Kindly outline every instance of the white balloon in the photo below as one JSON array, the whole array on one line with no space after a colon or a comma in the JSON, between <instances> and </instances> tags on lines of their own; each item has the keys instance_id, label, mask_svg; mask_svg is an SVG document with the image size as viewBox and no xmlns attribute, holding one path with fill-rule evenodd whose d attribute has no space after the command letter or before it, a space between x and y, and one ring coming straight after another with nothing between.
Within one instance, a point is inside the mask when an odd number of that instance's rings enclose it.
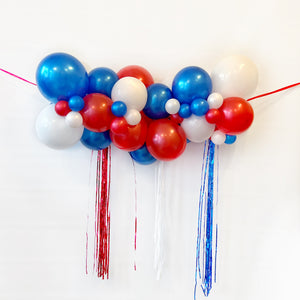
<instances>
[{"instance_id":1,"label":"white balloon","mask_svg":"<svg viewBox=\"0 0 300 300\"><path fill-rule=\"evenodd\" d=\"M230 56L220 61L215 67L212 72L211 77L213 85L213 91L220 93L224 98L231 97L237 97L246 98L250 96L255 90L257 86L258 80L258 73L257 69L255 65L249 58L242 56Z\"/></svg>"},{"instance_id":2,"label":"white balloon","mask_svg":"<svg viewBox=\"0 0 300 300\"><path fill-rule=\"evenodd\" d=\"M181 124L182 127L185 132L188 139L193 142L200 143L204 141L210 137L213 133L215 128L215 124L210 124L206 121L205 116L200 116L192 115L192 116L188 118L183 120Z\"/></svg>"},{"instance_id":3,"label":"white balloon","mask_svg":"<svg viewBox=\"0 0 300 300\"><path fill-rule=\"evenodd\" d=\"M141 115L139 111L135 109L131 109L128 111L127 112L124 117L125 119L129 125L133 125L133 126L138 124L141 120Z\"/></svg>"},{"instance_id":4,"label":"white balloon","mask_svg":"<svg viewBox=\"0 0 300 300\"><path fill-rule=\"evenodd\" d=\"M36 129L37 135L41 142L52 148L57 149L63 149L71 146L80 140L83 133L84 127L82 126L75 128L68 126L65 120L65 117L59 116L55 111L55 105L51 104L43 109L40 113L37 119L36 124Z\"/></svg>"},{"instance_id":5,"label":"white balloon","mask_svg":"<svg viewBox=\"0 0 300 300\"><path fill-rule=\"evenodd\" d=\"M68 113L65 118L65 123L66 121L67 125L73 128L77 128L81 127L83 123L83 119L81 114L78 112L72 111Z\"/></svg>"},{"instance_id":6,"label":"white balloon","mask_svg":"<svg viewBox=\"0 0 300 300\"><path fill-rule=\"evenodd\" d=\"M114 84L111 94L111 98L114 102L117 101L121 101L125 103L128 109L133 108L140 111L145 107L147 100L147 90L144 84L139 80L133 77L123 77Z\"/></svg>"},{"instance_id":7,"label":"white balloon","mask_svg":"<svg viewBox=\"0 0 300 300\"><path fill-rule=\"evenodd\" d=\"M215 131L211 137L211 141L216 145L219 145L224 144L224 143L226 139L226 134L219 130L218 130L216 131Z\"/></svg>"},{"instance_id":8,"label":"white balloon","mask_svg":"<svg viewBox=\"0 0 300 300\"><path fill-rule=\"evenodd\" d=\"M170 114L174 114L178 113L178 112L180 108L180 103L177 99L173 98L171 99L170 99L166 102L165 106L166 112Z\"/></svg>"},{"instance_id":9,"label":"white balloon","mask_svg":"<svg viewBox=\"0 0 300 300\"><path fill-rule=\"evenodd\" d=\"M212 108L217 109L221 107L223 103L223 98L221 94L215 92L215 93L210 94L207 99L208 105L209 103L209 108L212 109Z\"/></svg>"}]
</instances>

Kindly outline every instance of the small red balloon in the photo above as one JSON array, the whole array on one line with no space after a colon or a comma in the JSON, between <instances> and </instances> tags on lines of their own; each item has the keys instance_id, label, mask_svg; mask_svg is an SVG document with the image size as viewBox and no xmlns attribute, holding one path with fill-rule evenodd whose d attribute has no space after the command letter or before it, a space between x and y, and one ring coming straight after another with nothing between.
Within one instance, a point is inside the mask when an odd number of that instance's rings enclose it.
<instances>
[{"instance_id":1,"label":"small red balloon","mask_svg":"<svg viewBox=\"0 0 300 300\"><path fill-rule=\"evenodd\" d=\"M61 116L66 116L70 111L71 113L71 109L70 109L67 101L63 100L59 101L55 104L55 110L57 114Z\"/></svg>"},{"instance_id":2,"label":"small red balloon","mask_svg":"<svg viewBox=\"0 0 300 300\"><path fill-rule=\"evenodd\" d=\"M136 125L132 126L128 124L124 118L115 118L111 124L110 136L113 143L117 148L128 151L134 151L138 149L143 146L146 140L147 134L147 125L146 121L142 118L140 122Z\"/></svg>"},{"instance_id":3,"label":"small red balloon","mask_svg":"<svg viewBox=\"0 0 300 300\"><path fill-rule=\"evenodd\" d=\"M127 66L121 69L117 74L120 79L124 77L133 77L138 79L143 82L146 87L147 87L153 84L154 82L152 75L144 68L140 66L136 65L129 65L131 66Z\"/></svg>"},{"instance_id":4,"label":"small red balloon","mask_svg":"<svg viewBox=\"0 0 300 300\"><path fill-rule=\"evenodd\" d=\"M184 152L186 145L186 136L183 129L178 124L173 121L166 119L160 119L152 122L149 127L148 132L147 138L146 142L147 148L151 155L160 160L167 161L172 160L180 156Z\"/></svg>"},{"instance_id":5,"label":"small red balloon","mask_svg":"<svg viewBox=\"0 0 300 300\"><path fill-rule=\"evenodd\" d=\"M221 114L220 118L216 124L218 128L223 132L227 134L238 134L248 129L251 125L253 121L254 117L254 112L252 106L244 99L237 97L232 97L224 99L223 105L219 109Z\"/></svg>"},{"instance_id":6,"label":"small red balloon","mask_svg":"<svg viewBox=\"0 0 300 300\"><path fill-rule=\"evenodd\" d=\"M95 132L103 132L108 130L114 117L111 111L112 100L105 95L97 93L93 93L84 97L85 106L80 112L83 118L83 125L88 129Z\"/></svg>"},{"instance_id":7,"label":"small red balloon","mask_svg":"<svg viewBox=\"0 0 300 300\"><path fill-rule=\"evenodd\" d=\"M183 122L184 118L180 117L178 113L174 114L171 114L169 117L169 119L173 121L178 124L181 124Z\"/></svg>"},{"instance_id":8,"label":"small red balloon","mask_svg":"<svg viewBox=\"0 0 300 300\"><path fill-rule=\"evenodd\" d=\"M221 116L221 114L219 110L217 109L211 109L206 113L205 117L207 122L211 124L215 124L220 120Z\"/></svg>"}]
</instances>

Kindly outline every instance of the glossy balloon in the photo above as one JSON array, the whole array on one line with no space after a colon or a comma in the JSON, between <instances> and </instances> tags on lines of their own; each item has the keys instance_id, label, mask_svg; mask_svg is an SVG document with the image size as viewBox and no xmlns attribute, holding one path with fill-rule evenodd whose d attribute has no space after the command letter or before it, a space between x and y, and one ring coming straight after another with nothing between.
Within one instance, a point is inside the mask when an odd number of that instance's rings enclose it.
<instances>
[{"instance_id":1,"label":"glossy balloon","mask_svg":"<svg viewBox=\"0 0 300 300\"><path fill-rule=\"evenodd\" d=\"M209 74L203 69L199 67L194 66L190 66L185 68L178 72L173 81L172 88L173 95L177 99L182 103L191 103L195 99L199 98L203 99L207 99L208 95L211 93L212 87L212 83Z\"/></svg>"},{"instance_id":2,"label":"glossy balloon","mask_svg":"<svg viewBox=\"0 0 300 300\"><path fill-rule=\"evenodd\" d=\"M239 97L246 98L250 96L255 90L257 86L258 80L258 73L257 69L255 65L249 58L242 56L235 55L227 57L222 60L215 66L211 75L213 86L214 91L221 94L223 98L232 97Z\"/></svg>"},{"instance_id":3,"label":"glossy balloon","mask_svg":"<svg viewBox=\"0 0 300 300\"><path fill-rule=\"evenodd\" d=\"M62 100L60 101L58 101L55 105L55 110L57 114L61 116L66 116L70 111L71 113L71 109L69 107L68 101Z\"/></svg>"},{"instance_id":4,"label":"glossy balloon","mask_svg":"<svg viewBox=\"0 0 300 300\"><path fill-rule=\"evenodd\" d=\"M83 109L85 104L83 98L79 96L74 96L70 98L68 104L69 104L69 108L73 111L77 112Z\"/></svg>"},{"instance_id":5,"label":"glossy balloon","mask_svg":"<svg viewBox=\"0 0 300 300\"><path fill-rule=\"evenodd\" d=\"M211 141L216 145L220 145L224 144L224 143L226 139L226 134L219 130L217 130L212 134L211 139Z\"/></svg>"},{"instance_id":6,"label":"glossy balloon","mask_svg":"<svg viewBox=\"0 0 300 300\"><path fill-rule=\"evenodd\" d=\"M83 120L82 115L78 112L72 111L68 113L65 118L65 123L66 121L67 125L73 128L77 128L82 126L83 122Z\"/></svg>"},{"instance_id":7,"label":"glossy balloon","mask_svg":"<svg viewBox=\"0 0 300 300\"><path fill-rule=\"evenodd\" d=\"M93 69L89 74L89 87L88 92L91 93L100 93L105 95L109 97L111 97L111 92L114 85L119 79L119 78L116 73L112 70L108 68L104 67L100 67L100 68Z\"/></svg>"},{"instance_id":8,"label":"glossy balloon","mask_svg":"<svg viewBox=\"0 0 300 300\"><path fill-rule=\"evenodd\" d=\"M223 98L221 94L214 92L216 93L212 93L208 96L207 100L208 106L209 104L209 109L216 109L222 106L223 102Z\"/></svg>"},{"instance_id":9,"label":"glossy balloon","mask_svg":"<svg viewBox=\"0 0 300 300\"><path fill-rule=\"evenodd\" d=\"M253 121L254 116L254 112L252 107L249 102L241 98L237 97L225 98L223 104L219 109L220 113L220 118L216 124L218 128L225 133L234 135L243 132L248 129L251 125Z\"/></svg>"},{"instance_id":10,"label":"glossy balloon","mask_svg":"<svg viewBox=\"0 0 300 300\"><path fill-rule=\"evenodd\" d=\"M139 111L135 109L132 109L128 110L124 117L128 124L133 126L138 124L141 120L141 115Z\"/></svg>"},{"instance_id":11,"label":"glossy balloon","mask_svg":"<svg viewBox=\"0 0 300 300\"><path fill-rule=\"evenodd\" d=\"M221 114L219 110L217 109L211 108L213 109L211 109L206 113L205 117L207 122L211 124L216 124L220 119L221 118Z\"/></svg>"},{"instance_id":12,"label":"glossy balloon","mask_svg":"<svg viewBox=\"0 0 300 300\"><path fill-rule=\"evenodd\" d=\"M147 100L147 90L144 84L139 80L133 77L124 77L117 81L112 90L111 97L112 101L121 101L125 103L128 109L135 109L141 111L145 107Z\"/></svg>"},{"instance_id":13,"label":"glossy balloon","mask_svg":"<svg viewBox=\"0 0 300 300\"><path fill-rule=\"evenodd\" d=\"M165 105L165 109L167 113L172 114L177 114L179 112L180 106L180 102L176 99L174 98L172 98L168 100Z\"/></svg>"},{"instance_id":14,"label":"glossy balloon","mask_svg":"<svg viewBox=\"0 0 300 300\"><path fill-rule=\"evenodd\" d=\"M107 148L111 143L111 141L109 131L101 132L94 132L89 130L85 128L82 136L81 139L82 144L88 148L94 150L101 150Z\"/></svg>"},{"instance_id":15,"label":"glossy balloon","mask_svg":"<svg viewBox=\"0 0 300 300\"><path fill-rule=\"evenodd\" d=\"M209 108L208 102L204 99L196 99L192 101L190 108L192 113L198 116L202 116L206 114L208 112Z\"/></svg>"},{"instance_id":16,"label":"glossy balloon","mask_svg":"<svg viewBox=\"0 0 300 300\"><path fill-rule=\"evenodd\" d=\"M36 73L36 77L37 85L41 93L49 100L55 103L59 100L67 100L71 97L77 95L82 97L86 95L88 88L88 76L84 67L75 57L65 53L55 53L50 55L49 55L42 60L38 66Z\"/></svg>"},{"instance_id":17,"label":"glossy balloon","mask_svg":"<svg viewBox=\"0 0 300 300\"><path fill-rule=\"evenodd\" d=\"M190 117L192 113L190 107L190 105L185 103L181 104L181 105L178 113L181 118L188 118Z\"/></svg>"},{"instance_id":18,"label":"glossy balloon","mask_svg":"<svg viewBox=\"0 0 300 300\"><path fill-rule=\"evenodd\" d=\"M165 108L165 106L168 100L172 98L172 93L171 91L166 85L158 83L155 83L148 87L147 92L148 96L147 97L147 101L146 105L143 110L146 115L152 119L158 119L165 118L169 115Z\"/></svg>"},{"instance_id":19,"label":"glossy balloon","mask_svg":"<svg viewBox=\"0 0 300 300\"><path fill-rule=\"evenodd\" d=\"M184 151L186 146L186 136L182 128L176 123L170 120L166 119L160 119L152 122L149 127L148 132L146 143L148 150L153 157L160 160L167 161L175 159L181 155Z\"/></svg>"},{"instance_id":20,"label":"glossy balloon","mask_svg":"<svg viewBox=\"0 0 300 300\"><path fill-rule=\"evenodd\" d=\"M82 135L84 129L83 125L77 128L73 128L67 125L65 121L65 117L59 116L55 111L55 105L51 104L44 108L40 113L37 119L36 124L36 130L39 140L48 146L55 149L62 149L67 148L73 145L79 141Z\"/></svg>"},{"instance_id":21,"label":"glossy balloon","mask_svg":"<svg viewBox=\"0 0 300 300\"><path fill-rule=\"evenodd\" d=\"M237 137L236 135L230 135L226 134L226 138L225 143L228 144L232 144L236 141Z\"/></svg>"},{"instance_id":22,"label":"glossy balloon","mask_svg":"<svg viewBox=\"0 0 300 300\"><path fill-rule=\"evenodd\" d=\"M121 101L116 101L115 103L114 101L111 107L111 110L114 115L118 117L122 117L126 114L127 110L127 107L125 103Z\"/></svg>"},{"instance_id":23,"label":"glossy balloon","mask_svg":"<svg viewBox=\"0 0 300 300\"><path fill-rule=\"evenodd\" d=\"M110 127L110 125L114 116L111 111L112 100L105 95L96 93L87 95L84 99L85 103L84 109L80 113L82 114L84 127L92 131L98 132L102 132L107 131Z\"/></svg>"},{"instance_id":24,"label":"glossy balloon","mask_svg":"<svg viewBox=\"0 0 300 300\"><path fill-rule=\"evenodd\" d=\"M142 118L139 124L132 126L128 125L124 118L117 118L112 121L111 127L110 136L113 143L117 148L128 151L134 151L142 147L146 140L147 132L147 125L146 121ZM121 130L119 130L120 128L121 126Z\"/></svg>"},{"instance_id":25,"label":"glossy balloon","mask_svg":"<svg viewBox=\"0 0 300 300\"><path fill-rule=\"evenodd\" d=\"M148 165L154 163L156 160L150 153L147 148L145 144L142 147L134 151L130 152L130 156L137 162L143 165Z\"/></svg>"},{"instance_id":26,"label":"glossy balloon","mask_svg":"<svg viewBox=\"0 0 300 300\"><path fill-rule=\"evenodd\" d=\"M137 65L129 65L131 66L127 66L121 69L117 74L119 78L128 77L133 77L141 81L147 87L153 84L154 82L153 78L149 71L142 67Z\"/></svg>"},{"instance_id":27,"label":"glossy balloon","mask_svg":"<svg viewBox=\"0 0 300 300\"><path fill-rule=\"evenodd\" d=\"M201 116L201 117L194 115L192 115L192 116L186 119L185 118L181 124L181 125L187 137L191 142L200 143L204 141L210 137L213 133L215 128L215 124L210 124L206 121L205 116Z\"/></svg>"}]
</instances>

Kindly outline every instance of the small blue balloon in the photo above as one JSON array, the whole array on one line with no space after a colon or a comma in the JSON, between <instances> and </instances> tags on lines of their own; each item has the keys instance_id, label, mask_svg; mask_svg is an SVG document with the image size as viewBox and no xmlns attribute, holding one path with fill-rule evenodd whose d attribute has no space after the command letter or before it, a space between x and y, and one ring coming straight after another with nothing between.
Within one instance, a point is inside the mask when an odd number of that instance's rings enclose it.
<instances>
[{"instance_id":1,"label":"small blue balloon","mask_svg":"<svg viewBox=\"0 0 300 300\"><path fill-rule=\"evenodd\" d=\"M82 144L88 148L94 150L101 150L107 148L111 143L111 141L109 131L101 132L94 132L89 130L85 128L82 136L81 139Z\"/></svg>"},{"instance_id":2,"label":"small blue balloon","mask_svg":"<svg viewBox=\"0 0 300 300\"><path fill-rule=\"evenodd\" d=\"M227 135L226 133L226 138L225 143L228 144L232 144L236 141L237 137L236 135Z\"/></svg>"},{"instance_id":3,"label":"small blue balloon","mask_svg":"<svg viewBox=\"0 0 300 300\"><path fill-rule=\"evenodd\" d=\"M65 53L55 53L50 55L49 55L42 60L38 66L36 73L36 79L38 87L43 96L52 102L55 103L60 100L67 100L73 96L77 95L83 97L85 96L88 90L88 76L84 67L75 57Z\"/></svg>"},{"instance_id":4,"label":"small blue balloon","mask_svg":"<svg viewBox=\"0 0 300 300\"><path fill-rule=\"evenodd\" d=\"M171 90L165 85L160 83L157 83L150 85L147 90L148 93L147 102L143 111L146 115L147 116L152 119L157 119L166 118L169 114L166 112L165 107L166 102L170 99L173 98Z\"/></svg>"},{"instance_id":5,"label":"small blue balloon","mask_svg":"<svg viewBox=\"0 0 300 300\"><path fill-rule=\"evenodd\" d=\"M186 118L190 117L192 113L190 107L190 105L188 104L184 104L186 103L182 104L181 105L178 113L181 118Z\"/></svg>"},{"instance_id":6,"label":"small blue balloon","mask_svg":"<svg viewBox=\"0 0 300 300\"><path fill-rule=\"evenodd\" d=\"M126 114L127 110L127 107L125 103L121 101L117 101L112 104L111 109L112 113L117 117L122 117Z\"/></svg>"},{"instance_id":7,"label":"small blue balloon","mask_svg":"<svg viewBox=\"0 0 300 300\"><path fill-rule=\"evenodd\" d=\"M130 152L129 153L132 158L133 159L137 162L143 165L148 165L154 163L156 160L149 152L145 144L142 147L134 151Z\"/></svg>"},{"instance_id":8,"label":"small blue balloon","mask_svg":"<svg viewBox=\"0 0 300 300\"><path fill-rule=\"evenodd\" d=\"M198 116L202 116L206 114L207 113L209 109L209 105L207 101L203 99L196 99L192 101L191 106L191 112L196 115Z\"/></svg>"},{"instance_id":9,"label":"small blue balloon","mask_svg":"<svg viewBox=\"0 0 300 300\"><path fill-rule=\"evenodd\" d=\"M89 93L100 93L105 95L109 97L111 97L111 92L114 85L119 79L116 73L112 70L108 68L102 67L92 70L89 74Z\"/></svg>"},{"instance_id":10,"label":"small blue balloon","mask_svg":"<svg viewBox=\"0 0 300 300\"><path fill-rule=\"evenodd\" d=\"M209 75L206 71L199 67L194 66L190 66L185 68L178 72L173 81L172 88L173 96L177 99L182 103L191 103L195 99L199 98L203 99L207 99L212 90L212 83L211 79Z\"/></svg>"},{"instance_id":11,"label":"small blue balloon","mask_svg":"<svg viewBox=\"0 0 300 300\"><path fill-rule=\"evenodd\" d=\"M68 102L69 108L73 111L77 112L83 109L85 104L85 103L82 97L78 96L74 96L70 98Z\"/></svg>"}]
</instances>

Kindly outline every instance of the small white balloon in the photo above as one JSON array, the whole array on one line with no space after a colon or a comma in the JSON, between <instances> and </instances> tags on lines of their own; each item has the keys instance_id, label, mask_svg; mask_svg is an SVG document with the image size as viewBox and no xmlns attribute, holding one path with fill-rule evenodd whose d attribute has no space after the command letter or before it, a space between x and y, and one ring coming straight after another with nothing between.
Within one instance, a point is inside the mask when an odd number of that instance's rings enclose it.
<instances>
[{"instance_id":1,"label":"small white balloon","mask_svg":"<svg viewBox=\"0 0 300 300\"><path fill-rule=\"evenodd\" d=\"M212 109L217 109L221 107L223 103L223 98L221 94L215 92L215 93L210 94L208 98L207 99L208 105L209 103L209 108Z\"/></svg>"},{"instance_id":2,"label":"small white balloon","mask_svg":"<svg viewBox=\"0 0 300 300\"><path fill-rule=\"evenodd\" d=\"M211 137L211 141L216 145L219 145L224 144L224 143L226 139L226 134L219 130L218 130L214 132Z\"/></svg>"},{"instance_id":3,"label":"small white balloon","mask_svg":"<svg viewBox=\"0 0 300 300\"><path fill-rule=\"evenodd\" d=\"M184 119L182 123L181 122L181 126L185 132L188 139L193 142L200 143L204 141L210 137L213 133L215 128L215 124L210 124L206 121L205 116L197 116L193 114L191 117Z\"/></svg>"},{"instance_id":4,"label":"small white balloon","mask_svg":"<svg viewBox=\"0 0 300 300\"><path fill-rule=\"evenodd\" d=\"M132 108L141 111L145 107L147 100L147 90L144 84L139 80L133 77L123 77L114 84L111 94L111 98L114 102L116 101L120 101L124 102L129 109Z\"/></svg>"},{"instance_id":5,"label":"small white balloon","mask_svg":"<svg viewBox=\"0 0 300 300\"><path fill-rule=\"evenodd\" d=\"M135 109L131 109L128 111L127 112L124 117L125 119L129 125L133 125L133 126L138 124L141 120L141 115L139 111Z\"/></svg>"},{"instance_id":6,"label":"small white balloon","mask_svg":"<svg viewBox=\"0 0 300 300\"><path fill-rule=\"evenodd\" d=\"M66 124L65 117L63 117L58 115L55 111L55 105L51 104L46 107L42 110L38 116L36 123L36 129L37 135L41 142L52 148L57 149L63 149L71 146L80 140L82 136L84 128L83 125L77 128L73 128Z\"/></svg>"},{"instance_id":7,"label":"small white balloon","mask_svg":"<svg viewBox=\"0 0 300 300\"><path fill-rule=\"evenodd\" d=\"M255 90L257 86L258 80L258 73L257 69L255 65L249 58L242 56L235 55L225 58L218 63L213 70L211 76L212 81L213 85L213 91L221 94L223 98L232 97L237 97L246 98L250 96Z\"/></svg>"},{"instance_id":8,"label":"small white balloon","mask_svg":"<svg viewBox=\"0 0 300 300\"><path fill-rule=\"evenodd\" d=\"M180 108L180 103L177 99L173 98L171 99L170 99L166 102L165 107L166 112L170 114L174 114L178 113L178 112Z\"/></svg>"},{"instance_id":9,"label":"small white balloon","mask_svg":"<svg viewBox=\"0 0 300 300\"><path fill-rule=\"evenodd\" d=\"M81 114L78 112L72 111L68 113L65 118L65 123L66 121L67 125L73 128L77 128L81 127L83 123L83 119Z\"/></svg>"}]
</instances>

